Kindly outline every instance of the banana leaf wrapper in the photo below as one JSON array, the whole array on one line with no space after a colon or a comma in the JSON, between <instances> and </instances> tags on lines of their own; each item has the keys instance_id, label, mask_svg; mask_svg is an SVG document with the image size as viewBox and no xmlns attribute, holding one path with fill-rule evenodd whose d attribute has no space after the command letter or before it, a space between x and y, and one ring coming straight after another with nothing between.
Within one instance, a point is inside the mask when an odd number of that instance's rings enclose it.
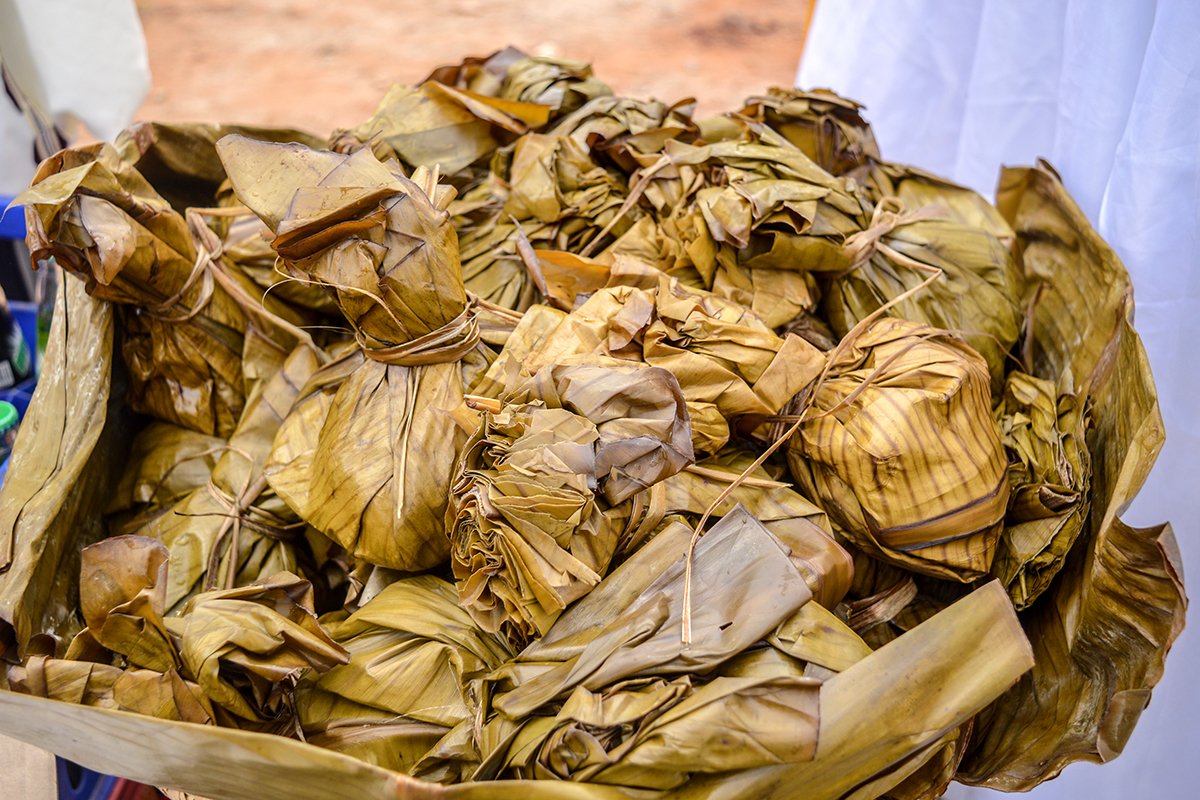
<instances>
[{"instance_id":1,"label":"banana leaf wrapper","mask_svg":"<svg viewBox=\"0 0 1200 800\"><path fill-rule=\"evenodd\" d=\"M600 97L608 97L613 95L611 87L594 76L591 65L585 62L545 57L528 57L519 60L508 67L498 93L503 99L549 106L552 110L549 123L580 108L590 101Z\"/></svg>"},{"instance_id":2,"label":"banana leaf wrapper","mask_svg":"<svg viewBox=\"0 0 1200 800\"><path fill-rule=\"evenodd\" d=\"M187 223L111 145L103 144L62 152L41 164L33 186L21 195L35 262L53 257L60 266L84 279L92 295L136 308L126 309L122 349L132 380L128 401L135 410L212 435L229 436L243 403L239 358L246 317L235 301L217 285L199 260Z\"/></svg>"},{"instance_id":3,"label":"banana leaf wrapper","mask_svg":"<svg viewBox=\"0 0 1200 800\"><path fill-rule=\"evenodd\" d=\"M167 608L174 611L197 592L220 585L228 588L253 582L278 572L298 569L294 548L302 536L300 519L268 485L263 473L276 434L294 405L300 388L319 367L320 354L309 345L298 346L271 377L253 389L234 434L222 448L212 472L202 484L167 509L151 510L127 524L125 529L161 541L171 552L171 565L166 585Z\"/></svg>"},{"instance_id":4,"label":"banana leaf wrapper","mask_svg":"<svg viewBox=\"0 0 1200 800\"><path fill-rule=\"evenodd\" d=\"M343 621L327 620L327 633L350 653L349 661L310 681L317 690L387 712L394 717L443 727L442 735L455 725L476 719L482 699L473 683L512 657L504 640L480 629L458 604L454 586L431 575L406 578L391 584Z\"/></svg>"},{"instance_id":5,"label":"banana leaf wrapper","mask_svg":"<svg viewBox=\"0 0 1200 800\"><path fill-rule=\"evenodd\" d=\"M976 192L942 177L913 166L872 160L867 178L860 182L873 205L877 205L885 198L896 197L912 212L928 206L939 206L952 220L968 227L981 229L992 235L1006 247L1012 248L1014 243L1013 227L1003 213Z\"/></svg>"},{"instance_id":6,"label":"banana leaf wrapper","mask_svg":"<svg viewBox=\"0 0 1200 800\"><path fill-rule=\"evenodd\" d=\"M804 576L815 600L830 609L835 608L850 588L854 572L853 559L833 538L825 512L784 484L769 479L761 467L717 505L718 498L753 462L751 454L734 451L707 459L651 488L650 506L657 505L664 516L686 515L686 519L698 521L710 508L712 518L717 520L740 505L789 548L792 561Z\"/></svg>"},{"instance_id":7,"label":"banana leaf wrapper","mask_svg":"<svg viewBox=\"0 0 1200 800\"><path fill-rule=\"evenodd\" d=\"M564 135L529 133L516 140L509 159L494 159L490 179L464 194L450 209L459 234L465 286L479 297L503 307L523 311L538 299L538 281L531 275L519 251L523 236L533 249L577 252L597 247L613 222L612 236L621 235L642 213L638 208L618 219L618 214L629 192L621 176L595 163L586 145Z\"/></svg>"},{"instance_id":8,"label":"banana leaf wrapper","mask_svg":"<svg viewBox=\"0 0 1200 800\"><path fill-rule=\"evenodd\" d=\"M684 164L721 177L695 192L693 198L714 245L709 264L695 264L700 275L711 274L709 289L754 311L772 327L784 325L804 310L814 309L818 298L813 273L842 272L851 265L842 247L847 237L866 228L868 217L866 201L853 185L827 173L778 135L759 130L751 141L734 140L699 146L672 139L666 142L662 151L677 168ZM678 226L685 238L672 249L687 251L693 260L705 257L704 248L689 241L688 224Z\"/></svg>"},{"instance_id":9,"label":"banana leaf wrapper","mask_svg":"<svg viewBox=\"0 0 1200 800\"><path fill-rule=\"evenodd\" d=\"M622 613L611 619L577 655L493 697L493 707L510 720L518 720L557 698L564 698L579 685L593 691L628 678L707 671L743 651L774 629L780 622L813 597L811 591L789 557L786 547L743 509L727 515L699 540L692 557L691 642L685 645L681 632L685 606L686 552L657 577Z\"/></svg>"},{"instance_id":10,"label":"banana leaf wrapper","mask_svg":"<svg viewBox=\"0 0 1200 800\"><path fill-rule=\"evenodd\" d=\"M718 677L699 685L688 675L673 679L635 679L594 693L578 686L554 717L534 717L510 743L503 770L518 778L567 780L661 790L679 787L696 772L715 772L811 761L817 749L820 681L796 676L752 677Z\"/></svg>"},{"instance_id":11,"label":"banana leaf wrapper","mask_svg":"<svg viewBox=\"0 0 1200 800\"><path fill-rule=\"evenodd\" d=\"M926 288L888 308L889 315L960 333L966 342L987 361L994 394L999 395L1008 366L1008 353L1020 336L1023 318L1019 304L1021 282L1009 249L987 230L953 221L945 212L929 210L904 211L902 204L893 202L878 205L869 230L851 236L846 247L855 255L849 271L834 276L824 288L821 309L834 334L840 339L874 311L926 281L931 267L943 273Z\"/></svg>"},{"instance_id":12,"label":"banana leaf wrapper","mask_svg":"<svg viewBox=\"0 0 1200 800\"><path fill-rule=\"evenodd\" d=\"M1027 608L1048 587L1083 528L1088 514L1091 463L1085 437L1090 419L1086 398L1071 392L1058 392L1054 384L1014 370L1007 378L1005 392L996 412L1004 444L1010 454L1009 476L1011 491L1005 530L999 542L991 573L1005 583L1017 609Z\"/></svg>"},{"instance_id":13,"label":"banana leaf wrapper","mask_svg":"<svg viewBox=\"0 0 1200 800\"><path fill-rule=\"evenodd\" d=\"M1005 170L1001 180L998 206L1014 225L1027 279L1043 284L1032 311L1031 375L1057 383L1068 372L1072 384L1091 398L1095 428L1086 435L1092 464L1091 503L1086 526L1050 587L1022 615L1036 658L1034 669L981 716L958 778L965 782L1012 790L1026 789L1058 774L1065 765L1075 761L1105 762L1119 755L1162 673L1164 658L1183 627L1186 604L1178 545L1168 524L1136 530L1117 519L1143 483L1163 440L1162 422L1145 352L1131 324L1133 308L1128 275L1110 248L1096 235L1051 168L1044 163L1034 168Z\"/></svg>"},{"instance_id":14,"label":"banana leaf wrapper","mask_svg":"<svg viewBox=\"0 0 1200 800\"><path fill-rule=\"evenodd\" d=\"M134 429L132 415L119 404L125 381L119 359L114 360L114 309L110 304L88 295L82 281L59 281L44 369L17 438L0 498L0 644L15 658L35 652L60 655L81 625L77 615L80 549L107 535L99 512L113 495ZM51 631L53 641L29 645Z\"/></svg>"},{"instance_id":15,"label":"banana leaf wrapper","mask_svg":"<svg viewBox=\"0 0 1200 800\"><path fill-rule=\"evenodd\" d=\"M290 715L287 697L300 669L311 667L323 672L349 656L323 633L312 611L312 593L310 584L283 572L257 586L200 595L187 605L179 617L164 618L169 551L163 545L148 537L126 536L106 540L83 550L80 580L80 605L87 627L78 635L64 659L27 660L24 675L9 680L40 696L104 707L118 707L163 718L237 725L227 714L214 713L214 705L238 717L257 723ZM101 653L119 653L132 668L125 670L102 663Z\"/></svg>"},{"instance_id":16,"label":"banana leaf wrapper","mask_svg":"<svg viewBox=\"0 0 1200 800\"><path fill-rule=\"evenodd\" d=\"M692 426L694 452L714 454L729 440L731 418L774 414L824 367L819 352L798 337L779 338L757 317L735 302L687 286L655 269L619 258L613 269L609 287L596 292L564 318L540 346L525 359L527 371L589 353L637 361L664 368L678 377Z\"/></svg>"},{"instance_id":17,"label":"banana leaf wrapper","mask_svg":"<svg viewBox=\"0 0 1200 800\"><path fill-rule=\"evenodd\" d=\"M872 556L932 577L969 582L987 573L994 557L1008 499L1007 459L992 411L986 362L957 336L917 323L885 317L868 326L814 389L810 416L789 443L788 460L793 475L805 493L828 513L836 531Z\"/></svg>"},{"instance_id":18,"label":"banana leaf wrapper","mask_svg":"<svg viewBox=\"0 0 1200 800\"><path fill-rule=\"evenodd\" d=\"M312 585L290 573L279 573L258 584L201 594L189 601L179 618L171 618L181 640L180 654L184 667L211 700L239 718L256 722L277 720L292 715L290 694L300 673L310 668L322 673L349 661L349 653L329 637L321 627L313 610Z\"/></svg>"},{"instance_id":19,"label":"banana leaf wrapper","mask_svg":"<svg viewBox=\"0 0 1200 800\"><path fill-rule=\"evenodd\" d=\"M227 135L236 134L263 141L300 143L310 147L320 147L324 139L297 129L224 124L139 122L124 130L114 142L123 159L141 174L170 205L182 215L188 208L203 208L217 205L226 174L215 147L217 141ZM219 217L212 222L220 225Z\"/></svg>"},{"instance_id":20,"label":"banana leaf wrapper","mask_svg":"<svg viewBox=\"0 0 1200 800\"><path fill-rule=\"evenodd\" d=\"M392 712L353 702L333 693L324 691L303 680L296 688L296 710L304 741L317 747L349 756L357 761L395 772L411 774L417 763L449 733L450 728L401 716Z\"/></svg>"},{"instance_id":21,"label":"banana leaf wrapper","mask_svg":"<svg viewBox=\"0 0 1200 800\"><path fill-rule=\"evenodd\" d=\"M897 788L945 751L952 732L1029 666L1029 651L1005 593L998 586L994 592L973 593L941 615L821 685L819 748L812 762L754 769L735 774L697 775L685 785L659 796L666 798L841 798L850 796L866 800ZM91 768L211 797L286 800L303 784L308 795L321 800L346 797L447 796L453 800L571 798L614 800L648 794L618 787L562 781L482 781L435 788L336 753L282 737L173 722L6 693L0 695L0 719L9 735L38 742ZM897 725L879 725L879 719L897 720ZM85 733L103 728L104 738ZM162 747L164 741L177 742L179 747ZM463 742L471 733L463 726ZM913 719L914 708L925 712Z\"/></svg>"},{"instance_id":22,"label":"banana leaf wrapper","mask_svg":"<svg viewBox=\"0 0 1200 800\"><path fill-rule=\"evenodd\" d=\"M476 94L495 97L500 95L502 83L510 67L517 62L528 57L527 53L511 45L485 56L469 56L464 58L457 64L448 64L437 67L418 85L433 82L461 90L467 90Z\"/></svg>"},{"instance_id":23,"label":"banana leaf wrapper","mask_svg":"<svg viewBox=\"0 0 1200 800\"><path fill-rule=\"evenodd\" d=\"M264 291L223 258L220 244L202 217L177 205L188 201L211 207L224 174L212 143L225 129L213 126L157 126L143 123L122 133L113 145L104 144L64 151L43 163L26 197L30 239L38 260L50 257L85 280L90 293L121 304L125 333L121 348L132 379L128 401L138 411L206 433L228 438L244 403L241 357L247 324L256 324L285 349L296 343L293 334L275 328L281 318L285 327L310 321ZM291 140L298 132L245 129L258 134ZM170 200L141 172L142 168L161 183Z\"/></svg>"},{"instance_id":24,"label":"banana leaf wrapper","mask_svg":"<svg viewBox=\"0 0 1200 800\"><path fill-rule=\"evenodd\" d=\"M372 117L353 129L335 131L331 138L332 149L340 153L350 153L367 146L382 160L394 158L411 169L419 167L437 168L452 180L466 183L482 174L479 162L485 162L497 148L510 143L521 135L541 128L549 121L552 107L546 104L505 99L449 86L430 79L414 89L397 83L386 93Z\"/></svg>"},{"instance_id":25,"label":"banana leaf wrapper","mask_svg":"<svg viewBox=\"0 0 1200 800\"><path fill-rule=\"evenodd\" d=\"M171 504L207 482L212 473L226 440L156 420L140 431L134 439L123 474L105 513L112 514L139 507L158 507Z\"/></svg>"},{"instance_id":26,"label":"banana leaf wrapper","mask_svg":"<svg viewBox=\"0 0 1200 800\"><path fill-rule=\"evenodd\" d=\"M587 148L599 163L608 162L630 176L641 167L646 167L658 161L665 142L675 139L690 142L695 140L698 130L692 119L694 101L686 100L670 105L657 101L645 101L615 97L597 97L555 123L548 133L571 138L577 144Z\"/></svg>"},{"instance_id":27,"label":"banana leaf wrapper","mask_svg":"<svg viewBox=\"0 0 1200 800\"><path fill-rule=\"evenodd\" d=\"M259 218L248 212L230 220L222 238L224 255L263 291L277 296L294 307L310 310L329 317L337 317L339 313L337 304L321 287L308 285L274 268L277 256L270 244L272 237L268 228ZM236 197L231 195L230 200L236 202Z\"/></svg>"},{"instance_id":28,"label":"banana leaf wrapper","mask_svg":"<svg viewBox=\"0 0 1200 800\"><path fill-rule=\"evenodd\" d=\"M301 391L295 408L278 432L265 474L272 487L298 514L359 559L396 570L419 571L441 565L450 553L444 523L452 465L474 422L454 416L462 406L463 389L491 360L463 287L455 233L443 209L451 194L434 186L432 176L420 176L425 188L405 178L394 163L383 165L365 148L350 156L229 137L218 143L238 196L277 234L272 244L292 276L328 289L354 332L359 345L323 367ZM268 192L257 187L263 169L269 170Z\"/></svg>"},{"instance_id":29,"label":"banana leaf wrapper","mask_svg":"<svg viewBox=\"0 0 1200 800\"><path fill-rule=\"evenodd\" d=\"M484 413L480 427L465 446L455 474L447 520L460 601L485 630L504 633L510 641L522 644L547 632L559 612L593 588L608 570L630 511L619 507L631 497L694 461L684 401L675 377L665 370L611 359L608 363L546 366L525 384L514 389L495 413Z\"/></svg>"},{"instance_id":30,"label":"banana leaf wrapper","mask_svg":"<svg viewBox=\"0 0 1200 800\"><path fill-rule=\"evenodd\" d=\"M176 720L200 724L214 724L219 715L196 682L186 680L174 669L162 672L146 669L123 668L101 663L52 658L45 656L32 656L21 666L8 668L10 689L15 692L73 704L134 713L166 720Z\"/></svg>"},{"instance_id":31,"label":"banana leaf wrapper","mask_svg":"<svg viewBox=\"0 0 1200 800\"><path fill-rule=\"evenodd\" d=\"M808 92L772 87L765 96L749 97L740 114L764 123L778 132L826 172L838 176L850 173L856 176L866 171L870 159L882 161L872 129L861 113L863 106L855 101L842 97L827 89L815 89Z\"/></svg>"},{"instance_id":32,"label":"banana leaf wrapper","mask_svg":"<svg viewBox=\"0 0 1200 800\"><path fill-rule=\"evenodd\" d=\"M820 692L821 719L817 755L811 762L749 770L736 777L737 796L792 798L853 798L867 800L896 792L898 797L934 796L947 777L938 760L953 759L956 731L982 708L1030 669L1034 658L1015 613L1002 587L995 581L963 598L909 633L865 657L822 684ZM698 776L671 797L695 799L723 797L730 789L719 776Z\"/></svg>"}]
</instances>

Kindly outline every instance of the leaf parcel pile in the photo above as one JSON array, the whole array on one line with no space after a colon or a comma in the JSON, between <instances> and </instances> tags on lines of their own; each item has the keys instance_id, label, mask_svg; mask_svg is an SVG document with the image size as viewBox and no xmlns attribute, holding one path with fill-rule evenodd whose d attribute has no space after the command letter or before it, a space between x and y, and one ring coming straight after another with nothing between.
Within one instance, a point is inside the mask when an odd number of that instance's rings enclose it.
<instances>
[{"instance_id":1,"label":"leaf parcel pile","mask_svg":"<svg viewBox=\"0 0 1200 800\"><path fill-rule=\"evenodd\" d=\"M1003 172L996 208L966 188L883 158L859 105L826 91L771 90L735 113L693 120L690 104L618 98L582 64L507 51L441 68L416 87L393 86L370 121L324 140L295 131L139 124L112 143L66 150L45 162L23 196L33 253L80 277L61 286L45 372L13 454L0 508L0 716L5 730L107 769L216 798L293 796L298 779L317 797L824 798L933 798L954 781L1025 791L1077 760L1105 761L1120 753L1182 627L1186 601L1170 526L1138 531L1118 520L1161 447L1162 427L1124 270L1045 165ZM203 741L181 770L160 741ZM123 731L100 748L89 730Z\"/></svg>"}]
</instances>

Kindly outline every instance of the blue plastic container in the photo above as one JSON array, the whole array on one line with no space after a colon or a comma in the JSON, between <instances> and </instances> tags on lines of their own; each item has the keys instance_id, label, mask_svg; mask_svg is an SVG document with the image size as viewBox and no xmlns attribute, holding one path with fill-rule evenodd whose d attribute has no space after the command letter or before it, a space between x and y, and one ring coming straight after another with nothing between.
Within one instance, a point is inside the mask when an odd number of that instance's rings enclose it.
<instances>
[{"instance_id":1,"label":"blue plastic container","mask_svg":"<svg viewBox=\"0 0 1200 800\"><path fill-rule=\"evenodd\" d=\"M9 206L13 199L13 196L0 195L0 238L15 239L26 239L26 230L23 206L14 207L10 209Z\"/></svg>"}]
</instances>

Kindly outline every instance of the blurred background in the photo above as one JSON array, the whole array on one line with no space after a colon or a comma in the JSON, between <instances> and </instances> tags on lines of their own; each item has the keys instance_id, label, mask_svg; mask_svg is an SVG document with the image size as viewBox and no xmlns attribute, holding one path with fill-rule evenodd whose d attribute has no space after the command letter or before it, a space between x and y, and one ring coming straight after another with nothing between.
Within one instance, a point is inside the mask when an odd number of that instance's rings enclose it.
<instances>
[{"instance_id":1,"label":"blurred background","mask_svg":"<svg viewBox=\"0 0 1200 800\"><path fill-rule=\"evenodd\" d=\"M321 134L365 120L392 83L416 84L439 65L457 63L467 56L484 56L510 45L529 53L591 62L596 77L610 84L617 95L674 102L693 95L699 116L740 109L745 97L793 83L812 4L806 0L592 0L564 3L527 0L499 3L488 0L401 0L385 3L331 3L326 0L136 0L148 48L152 85L137 115L142 120L228 122L297 127Z\"/></svg>"}]
</instances>

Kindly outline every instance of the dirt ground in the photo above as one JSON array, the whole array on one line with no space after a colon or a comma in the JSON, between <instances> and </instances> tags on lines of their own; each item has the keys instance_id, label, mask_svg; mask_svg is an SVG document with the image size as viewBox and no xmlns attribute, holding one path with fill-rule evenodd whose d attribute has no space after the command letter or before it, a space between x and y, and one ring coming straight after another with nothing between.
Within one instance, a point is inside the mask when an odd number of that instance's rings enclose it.
<instances>
[{"instance_id":1,"label":"dirt ground","mask_svg":"<svg viewBox=\"0 0 1200 800\"><path fill-rule=\"evenodd\" d=\"M587 61L618 95L674 101L695 96L698 116L740 109L743 100L774 85L792 86L812 6L807 0L577 0L563 3L544 0L400 0L368 2L316 0L137 0L148 44L153 86L137 117L142 120L232 122L297 127L321 134L367 119L390 84L420 82L434 67L513 45L529 53Z\"/></svg>"}]
</instances>

